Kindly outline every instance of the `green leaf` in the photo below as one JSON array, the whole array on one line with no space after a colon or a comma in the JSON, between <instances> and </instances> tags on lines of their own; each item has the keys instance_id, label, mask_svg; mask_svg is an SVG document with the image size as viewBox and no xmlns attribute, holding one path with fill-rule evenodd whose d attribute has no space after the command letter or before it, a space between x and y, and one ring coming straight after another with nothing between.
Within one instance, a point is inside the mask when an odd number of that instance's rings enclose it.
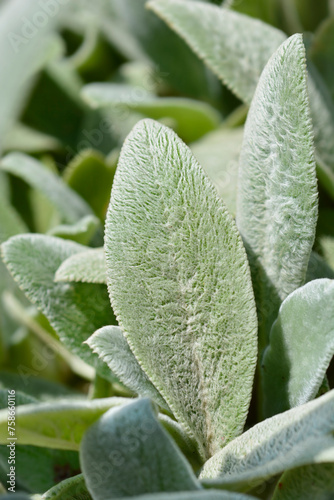
<instances>
[{"instance_id":1,"label":"green leaf","mask_svg":"<svg viewBox=\"0 0 334 500\"><path fill-rule=\"evenodd\" d=\"M136 358L184 428L197 441L201 455L208 457L242 431L249 404L257 353L256 336L257 327L254 301L246 255L235 223L190 151L171 130L151 120L142 120L128 137L121 153L107 216L105 243L108 285L112 304L123 332Z\"/></svg>"},{"instance_id":2,"label":"green leaf","mask_svg":"<svg viewBox=\"0 0 334 500\"><path fill-rule=\"evenodd\" d=\"M87 489L84 479L83 474L78 474L78 475L64 480L54 486L46 492L45 492L43 496L43 500L91 500L91 497Z\"/></svg>"},{"instance_id":3,"label":"green leaf","mask_svg":"<svg viewBox=\"0 0 334 500\"><path fill-rule=\"evenodd\" d=\"M88 489L95 500L104 500L108 498L123 498L147 493L198 490L200 486L190 466L173 441L159 423L153 411L151 402L147 399L141 399L127 405L124 409L113 409L107 412L88 430L83 439L80 450L80 461Z\"/></svg>"},{"instance_id":4,"label":"green leaf","mask_svg":"<svg viewBox=\"0 0 334 500\"><path fill-rule=\"evenodd\" d=\"M115 169L113 165L107 164L102 155L96 151L90 150L83 150L70 162L64 172L64 179L72 189L76 191L92 208L97 216L104 222L106 212L110 197L110 193L112 185Z\"/></svg>"},{"instance_id":5,"label":"green leaf","mask_svg":"<svg viewBox=\"0 0 334 500\"><path fill-rule=\"evenodd\" d=\"M307 283L316 279L325 278L334 279L334 271L320 255L312 251L311 253L305 280Z\"/></svg>"},{"instance_id":6,"label":"green leaf","mask_svg":"<svg viewBox=\"0 0 334 500\"><path fill-rule=\"evenodd\" d=\"M28 228L19 215L13 206L8 203L4 198L0 196L0 243L5 241L12 236L16 235L16 234L28 232Z\"/></svg>"},{"instance_id":7,"label":"green leaf","mask_svg":"<svg viewBox=\"0 0 334 500\"><path fill-rule=\"evenodd\" d=\"M12 275L26 295L48 319L64 344L68 349L96 368L108 379L111 375L110 370L102 363L98 359L83 342L96 330L106 324L113 324L115 320L110 305L105 286L95 284L54 282L54 275L62 262L72 255L84 251L88 248L76 243L48 236L28 234L11 238L2 247L4 261Z\"/></svg>"},{"instance_id":8,"label":"green leaf","mask_svg":"<svg viewBox=\"0 0 334 500\"><path fill-rule=\"evenodd\" d=\"M330 236L322 236L320 240L320 245L326 261L331 267L333 270L334 268L334 238Z\"/></svg>"},{"instance_id":9,"label":"green leaf","mask_svg":"<svg viewBox=\"0 0 334 500\"><path fill-rule=\"evenodd\" d=\"M293 292L285 299L280 308L278 316L271 330L269 347L265 350L261 365L262 369L264 388L264 411L266 416L270 416L295 406L303 404L315 397L320 387L334 353L334 312L332 306L334 299L334 280L320 279L311 282Z\"/></svg>"},{"instance_id":10,"label":"green leaf","mask_svg":"<svg viewBox=\"0 0 334 500\"><path fill-rule=\"evenodd\" d=\"M106 284L106 270L104 248L97 248L95 249L88 249L79 253L72 255L61 264L55 275L55 281L78 282L89 283Z\"/></svg>"},{"instance_id":11,"label":"green leaf","mask_svg":"<svg viewBox=\"0 0 334 500\"><path fill-rule=\"evenodd\" d=\"M146 57L150 58L158 69L158 76L170 85L181 95L187 95L197 99L214 97L219 91L216 78L207 71L203 63L196 57L185 43L168 27L148 10L146 0L110 0L115 12L116 24L124 36L124 32L130 33Z\"/></svg>"},{"instance_id":12,"label":"green leaf","mask_svg":"<svg viewBox=\"0 0 334 500\"><path fill-rule=\"evenodd\" d=\"M54 227L48 231L49 235L71 240L84 245L88 245L97 231L100 227L100 220L96 216L92 215L87 215L74 224L64 224Z\"/></svg>"},{"instance_id":13,"label":"green leaf","mask_svg":"<svg viewBox=\"0 0 334 500\"><path fill-rule=\"evenodd\" d=\"M287 472L282 475L276 488L272 500L331 500L334 495L334 464L319 464L301 467Z\"/></svg>"},{"instance_id":14,"label":"green leaf","mask_svg":"<svg viewBox=\"0 0 334 500\"><path fill-rule=\"evenodd\" d=\"M170 97L158 97L142 88L123 84L95 83L84 86L82 96L89 104L95 108L101 108L109 106L122 106L122 109L128 109L143 114L150 118L157 119L168 117L176 121L176 132L187 142L195 141L200 137L214 129L218 126L220 119L219 113L209 105L203 102L193 100L184 98Z\"/></svg>"},{"instance_id":15,"label":"green leaf","mask_svg":"<svg viewBox=\"0 0 334 500\"><path fill-rule=\"evenodd\" d=\"M59 400L56 404L52 402L29 404L16 407L16 435L18 442L22 445L30 445L67 450L78 450L83 435L89 426L93 424L101 415L111 408L120 405L127 404L130 400L126 398L114 398L95 399L90 401ZM0 443L7 444L8 433L7 424L7 409L0 410Z\"/></svg>"},{"instance_id":16,"label":"green leaf","mask_svg":"<svg viewBox=\"0 0 334 500\"><path fill-rule=\"evenodd\" d=\"M44 194L57 209L64 222L70 224L76 222L86 215L93 214L90 208L86 203L79 195L72 190L57 176L48 170L38 161L33 158L21 153L12 153L1 159L0 167L5 171L22 179L36 189Z\"/></svg>"},{"instance_id":17,"label":"green leaf","mask_svg":"<svg viewBox=\"0 0 334 500\"><path fill-rule=\"evenodd\" d=\"M149 379L138 362L130 348L120 328L115 326L105 326L93 334L86 342L91 348L110 368L124 385L134 392L144 397L149 397L161 407L169 410L168 406L159 392Z\"/></svg>"},{"instance_id":18,"label":"green leaf","mask_svg":"<svg viewBox=\"0 0 334 500\"><path fill-rule=\"evenodd\" d=\"M227 9L201 2L186 2L182 0L150 0L147 5L187 42L192 49L210 68L240 99L249 104L251 100L261 73L270 56L287 37L284 33L260 21Z\"/></svg>"},{"instance_id":19,"label":"green leaf","mask_svg":"<svg viewBox=\"0 0 334 500\"><path fill-rule=\"evenodd\" d=\"M232 215L235 215L236 211L237 186L238 178L238 165L242 142L243 132L243 128L235 129L223 129L215 131L207 135L197 142L190 145L191 150L203 168Z\"/></svg>"},{"instance_id":20,"label":"green leaf","mask_svg":"<svg viewBox=\"0 0 334 500\"><path fill-rule=\"evenodd\" d=\"M4 150L7 151L13 150L28 153L34 153L48 151L58 151L60 148L60 143L53 137L35 130L20 123L17 123L11 131L6 139L4 146Z\"/></svg>"},{"instance_id":21,"label":"green leaf","mask_svg":"<svg viewBox=\"0 0 334 500\"><path fill-rule=\"evenodd\" d=\"M248 114L240 158L237 213L237 223L249 255L259 314L260 332L260 354L266 344L270 327L277 314L280 303L293 291L304 283L311 250L314 242L317 219L317 185L314 156L312 128L308 100L305 65L305 52L301 35L294 35L285 42L271 58L262 74Z\"/></svg>"},{"instance_id":22,"label":"green leaf","mask_svg":"<svg viewBox=\"0 0 334 500\"><path fill-rule=\"evenodd\" d=\"M234 93L246 103L250 104L262 71L268 60L273 53L286 38L284 33L260 21L227 9L198 2L185 2L181 0L150 0L147 5L185 40L196 54L205 62ZM312 73L308 79L311 113L314 129L315 142L319 158L319 176L324 186L334 198L334 148L332 138L334 134L334 111L333 104L328 101L320 76L316 74L315 69L310 68Z\"/></svg>"},{"instance_id":23,"label":"green leaf","mask_svg":"<svg viewBox=\"0 0 334 500\"><path fill-rule=\"evenodd\" d=\"M334 429L334 389L319 398L310 402L275 416L256 425L230 443L207 462L204 466L200 477L206 487L213 487L227 489L249 489L286 470L308 464L334 461L334 438L332 434Z\"/></svg>"},{"instance_id":24,"label":"green leaf","mask_svg":"<svg viewBox=\"0 0 334 500\"><path fill-rule=\"evenodd\" d=\"M48 23L38 27L31 21L40 9L39 0L32 0L28 2L24 0L13 0L9 2L2 2L0 9L0 64L1 70L6 77L3 82L0 105L1 110L0 131L1 141L5 140L7 134L23 106L28 93L33 83L33 77L45 63L62 52L62 45L60 41L55 35L55 26L58 21L58 16L48 17ZM58 6L59 12L66 12L68 6L59 4ZM4 145L1 142L0 149Z\"/></svg>"}]
</instances>

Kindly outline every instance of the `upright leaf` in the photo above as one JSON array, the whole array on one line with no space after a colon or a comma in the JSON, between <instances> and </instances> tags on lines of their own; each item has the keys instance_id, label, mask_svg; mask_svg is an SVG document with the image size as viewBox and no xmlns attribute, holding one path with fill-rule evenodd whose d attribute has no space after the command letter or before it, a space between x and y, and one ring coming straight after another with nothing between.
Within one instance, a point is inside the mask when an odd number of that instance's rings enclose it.
<instances>
[{"instance_id":1,"label":"upright leaf","mask_svg":"<svg viewBox=\"0 0 334 500\"><path fill-rule=\"evenodd\" d=\"M208 457L242 431L249 404L257 353L256 336L257 324L247 258L234 222L190 151L171 130L151 120L144 120L137 125L127 139L121 153L107 216L105 244L109 293L122 330L140 364L166 401L176 417L196 440L202 455Z\"/></svg>"},{"instance_id":2,"label":"upright leaf","mask_svg":"<svg viewBox=\"0 0 334 500\"><path fill-rule=\"evenodd\" d=\"M289 471L285 472L279 480L273 496L273 500L331 500L334 496L334 464L317 464L302 467Z\"/></svg>"},{"instance_id":3,"label":"upright leaf","mask_svg":"<svg viewBox=\"0 0 334 500\"><path fill-rule=\"evenodd\" d=\"M283 32L258 20L227 9L199 2L194 3L181 0L150 0L147 5L181 36L198 56L203 59L206 63L233 92L247 104L251 102L261 73L269 58L287 37ZM334 118L333 105L326 97L321 79L313 69L308 81L310 97L310 101L316 148L319 156L319 178L327 191L334 197L334 150L332 138L334 134Z\"/></svg>"},{"instance_id":4,"label":"upright leaf","mask_svg":"<svg viewBox=\"0 0 334 500\"><path fill-rule=\"evenodd\" d=\"M317 217L317 185L313 146L313 139L307 91L305 63L305 52L301 36L296 34L285 42L271 58L262 74L248 114L240 160L237 211L237 223L244 240L250 261L261 326L260 343L260 352L266 346L268 330L276 316L280 303L286 296L304 283L308 263L314 240Z\"/></svg>"},{"instance_id":5,"label":"upright leaf","mask_svg":"<svg viewBox=\"0 0 334 500\"><path fill-rule=\"evenodd\" d=\"M12 275L26 295L45 315L67 348L87 362L102 371L106 377L111 377L111 372L98 359L83 342L96 330L106 324L113 324L115 320L108 299L106 287L102 285L83 283L66 283L54 281L55 274L61 263L69 257L86 249L85 247L73 242L47 236L30 234L11 238L2 247L4 261Z\"/></svg>"},{"instance_id":6,"label":"upright leaf","mask_svg":"<svg viewBox=\"0 0 334 500\"><path fill-rule=\"evenodd\" d=\"M80 460L88 489L95 500L104 500L108 498L116 498L131 497L147 493L197 490L201 488L194 474L186 460L170 437L160 425L153 411L152 405L148 399L142 399L131 403L124 409L114 409L109 411L103 416L88 430L83 439L80 450Z\"/></svg>"},{"instance_id":7,"label":"upright leaf","mask_svg":"<svg viewBox=\"0 0 334 500\"><path fill-rule=\"evenodd\" d=\"M115 326L105 326L93 334L86 342L110 368L123 383L128 388L141 396L150 398L163 408L169 410L168 406L159 392L149 379L141 367L131 350L120 328Z\"/></svg>"},{"instance_id":8,"label":"upright leaf","mask_svg":"<svg viewBox=\"0 0 334 500\"><path fill-rule=\"evenodd\" d=\"M249 489L269 478L290 469L306 464L334 462L334 389L319 398L303 405L275 416L256 425L230 443L207 462L204 466L200 476L207 487L220 487L224 489Z\"/></svg>"},{"instance_id":9,"label":"upright leaf","mask_svg":"<svg viewBox=\"0 0 334 500\"><path fill-rule=\"evenodd\" d=\"M46 169L40 162L33 158L21 153L11 153L1 160L0 167L7 172L21 178L31 186L40 191L46 196L57 209L62 217L63 221L70 224L76 222L83 217L92 213L91 209L81 197L74 191L67 186L61 179L51 172Z\"/></svg>"},{"instance_id":10,"label":"upright leaf","mask_svg":"<svg viewBox=\"0 0 334 500\"><path fill-rule=\"evenodd\" d=\"M270 337L270 343L264 354L261 367L263 375L264 391L264 407L266 416L270 416L295 406L303 404L315 397L320 387L334 353L334 313L333 309L334 297L334 280L320 279L311 282L295 291L287 297L281 306L278 317L271 330Z\"/></svg>"},{"instance_id":11,"label":"upright leaf","mask_svg":"<svg viewBox=\"0 0 334 500\"><path fill-rule=\"evenodd\" d=\"M179 34L189 45L193 50L236 95L246 103L250 103L261 73L269 58L282 42L286 39L286 35L281 31L258 20L227 9L201 2L187 2L183 0L150 0L147 5Z\"/></svg>"}]
</instances>

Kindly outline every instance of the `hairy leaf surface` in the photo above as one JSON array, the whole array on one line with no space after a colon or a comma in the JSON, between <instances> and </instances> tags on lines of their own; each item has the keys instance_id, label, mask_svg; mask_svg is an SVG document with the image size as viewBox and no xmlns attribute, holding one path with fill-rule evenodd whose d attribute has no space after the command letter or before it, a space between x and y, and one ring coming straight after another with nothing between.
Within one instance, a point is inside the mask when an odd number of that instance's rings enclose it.
<instances>
[{"instance_id":1,"label":"hairy leaf surface","mask_svg":"<svg viewBox=\"0 0 334 500\"><path fill-rule=\"evenodd\" d=\"M227 488L249 488L262 482L266 479L289 469L308 464L334 461L334 438L332 434L334 429L334 389L319 398L303 405L268 419L256 425L230 443L213 457L205 464L200 477L204 480L205 486Z\"/></svg>"},{"instance_id":2,"label":"hairy leaf surface","mask_svg":"<svg viewBox=\"0 0 334 500\"><path fill-rule=\"evenodd\" d=\"M127 387L141 396L150 398L163 408L169 410L168 406L159 392L149 379L138 362L130 348L120 328L116 326L105 326L93 334L86 342L99 357L103 360L123 383Z\"/></svg>"},{"instance_id":3,"label":"hairy leaf surface","mask_svg":"<svg viewBox=\"0 0 334 500\"><path fill-rule=\"evenodd\" d=\"M88 489L95 500L104 500L108 498L124 498L147 493L195 490L202 489L190 466L173 441L159 423L153 411L152 404L148 399L141 399L127 405L126 408L113 409L107 412L88 430L83 439L80 449L80 460Z\"/></svg>"},{"instance_id":4,"label":"hairy leaf surface","mask_svg":"<svg viewBox=\"0 0 334 500\"><path fill-rule=\"evenodd\" d=\"M77 282L106 284L106 275L105 256L103 248L99 248L95 249L86 249L86 250L71 256L62 263L55 274L55 281Z\"/></svg>"},{"instance_id":5,"label":"hairy leaf surface","mask_svg":"<svg viewBox=\"0 0 334 500\"><path fill-rule=\"evenodd\" d=\"M296 290L285 299L280 308L278 317L271 330L270 337L270 343L264 354L263 360L261 365L262 369L264 388L264 408L266 416L270 416L288 409L305 403L315 397L320 387L334 353L334 280L322 279L315 280Z\"/></svg>"},{"instance_id":6,"label":"hairy leaf surface","mask_svg":"<svg viewBox=\"0 0 334 500\"><path fill-rule=\"evenodd\" d=\"M91 241L94 235L100 226L100 220L96 216L92 215L87 215L74 224L62 224L52 228L48 232L49 235L71 240L84 245L88 245Z\"/></svg>"},{"instance_id":7,"label":"hairy leaf surface","mask_svg":"<svg viewBox=\"0 0 334 500\"><path fill-rule=\"evenodd\" d=\"M92 498L87 489L84 479L83 474L77 474L76 476L68 478L60 482L43 494L43 500L91 500Z\"/></svg>"},{"instance_id":8,"label":"hairy leaf surface","mask_svg":"<svg viewBox=\"0 0 334 500\"><path fill-rule=\"evenodd\" d=\"M201 454L207 457L241 432L248 408L256 358L256 315L246 255L234 222L190 151L170 129L150 120L144 120L137 125L127 139L121 153L107 216L105 246L107 262L107 278L111 300L121 327L134 354L177 418L197 441Z\"/></svg>"},{"instance_id":9,"label":"hairy leaf surface","mask_svg":"<svg viewBox=\"0 0 334 500\"><path fill-rule=\"evenodd\" d=\"M76 243L48 236L28 234L11 238L2 247L4 261L12 275L26 295L45 315L67 348L98 369L106 378L111 376L110 370L91 351L83 342L99 328L106 324L111 324L115 321L108 298L106 287L102 285L83 283L67 283L54 281L55 274L61 263L69 257L87 249L85 247Z\"/></svg>"},{"instance_id":10,"label":"hairy leaf surface","mask_svg":"<svg viewBox=\"0 0 334 500\"><path fill-rule=\"evenodd\" d=\"M301 36L296 34L285 42L271 58L262 74L247 118L242 149L240 158L237 212L237 223L248 251L252 271L254 287L261 323L260 350L265 346L268 329L276 316L280 302L290 293L304 283L308 263L314 240L317 218L317 185L313 145L313 140L306 81L305 52Z\"/></svg>"}]
</instances>

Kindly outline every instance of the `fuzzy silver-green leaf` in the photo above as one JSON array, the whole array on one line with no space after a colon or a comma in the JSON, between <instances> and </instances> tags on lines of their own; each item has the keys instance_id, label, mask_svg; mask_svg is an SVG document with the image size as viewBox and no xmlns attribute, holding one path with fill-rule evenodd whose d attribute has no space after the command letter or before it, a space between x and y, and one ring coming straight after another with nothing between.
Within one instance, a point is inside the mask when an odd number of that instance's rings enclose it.
<instances>
[{"instance_id":1,"label":"fuzzy silver-green leaf","mask_svg":"<svg viewBox=\"0 0 334 500\"><path fill-rule=\"evenodd\" d=\"M247 258L234 221L188 148L169 128L151 120L142 120L133 130L124 144L116 173L107 217L105 243L109 292L120 326L140 364L166 401L176 417L198 444L201 455L207 458L242 431L249 404L257 352L257 320Z\"/></svg>"}]
</instances>

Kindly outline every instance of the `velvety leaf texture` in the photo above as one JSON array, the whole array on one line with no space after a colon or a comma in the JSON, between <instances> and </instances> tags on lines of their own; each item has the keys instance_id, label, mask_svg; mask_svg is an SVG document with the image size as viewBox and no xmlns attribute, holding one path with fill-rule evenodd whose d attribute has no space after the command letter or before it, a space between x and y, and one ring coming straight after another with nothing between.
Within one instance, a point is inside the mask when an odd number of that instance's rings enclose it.
<instances>
[{"instance_id":1,"label":"velvety leaf texture","mask_svg":"<svg viewBox=\"0 0 334 500\"><path fill-rule=\"evenodd\" d=\"M226 492L222 491L204 490L206 491L197 491L169 493L160 493L130 497L134 500L255 500L255 497L238 493Z\"/></svg>"},{"instance_id":2,"label":"velvety leaf texture","mask_svg":"<svg viewBox=\"0 0 334 500\"><path fill-rule=\"evenodd\" d=\"M105 257L103 248L89 249L87 247L87 250L71 256L62 263L55 274L55 281L59 281L91 283L96 283L105 284L106 280Z\"/></svg>"},{"instance_id":3,"label":"velvety leaf texture","mask_svg":"<svg viewBox=\"0 0 334 500\"><path fill-rule=\"evenodd\" d=\"M59 449L78 450L83 435L90 426L104 413L111 408L119 405L128 404L130 400L126 398L113 398L96 399L91 401L83 401L59 400L55 406L54 402L47 403L25 404L16 408L16 425L17 429L16 434L20 444L25 444ZM7 409L0 410L0 442L6 445L8 436L7 423Z\"/></svg>"},{"instance_id":4,"label":"velvety leaf texture","mask_svg":"<svg viewBox=\"0 0 334 500\"><path fill-rule=\"evenodd\" d=\"M12 275L26 295L48 319L66 347L79 356L85 361L100 370L107 377L111 376L110 370L91 351L83 342L99 328L106 324L112 324L115 320L109 302L106 287L102 285L83 283L67 283L54 281L55 274L61 263L72 255L83 251L87 248L76 243L49 236L27 234L29 235L15 236L2 245L2 249L4 261Z\"/></svg>"},{"instance_id":5,"label":"velvety leaf texture","mask_svg":"<svg viewBox=\"0 0 334 500\"><path fill-rule=\"evenodd\" d=\"M91 241L94 235L100 226L100 220L96 216L92 215L88 215L80 219L77 223L71 224L61 224L55 227L48 231L49 235L71 240L84 245L88 245Z\"/></svg>"},{"instance_id":6,"label":"velvety leaf texture","mask_svg":"<svg viewBox=\"0 0 334 500\"><path fill-rule=\"evenodd\" d=\"M200 477L205 480L206 485L212 487L232 488L251 487L268 478L289 469L308 464L334 461L334 438L332 434L334 429L334 389L319 398L303 405L275 416L256 425L230 443L213 457L205 464Z\"/></svg>"},{"instance_id":7,"label":"velvety leaf texture","mask_svg":"<svg viewBox=\"0 0 334 500\"><path fill-rule=\"evenodd\" d=\"M43 500L91 500L91 496L88 491L84 479L83 474L78 474L78 475L64 480L54 486L46 492L45 492L43 496Z\"/></svg>"},{"instance_id":8,"label":"velvety leaf texture","mask_svg":"<svg viewBox=\"0 0 334 500\"><path fill-rule=\"evenodd\" d=\"M131 403L124 409L115 409L107 412L88 430L83 439L80 450L80 459L87 486L94 500L104 500L109 497L114 498L130 497L147 493L181 491L202 489L190 466L173 441L159 423L153 411L151 402L147 399L140 399Z\"/></svg>"},{"instance_id":9,"label":"velvety leaf texture","mask_svg":"<svg viewBox=\"0 0 334 500\"><path fill-rule=\"evenodd\" d=\"M270 337L270 343L264 354L262 368L264 387L264 401L265 415L270 416L290 408L307 402L315 397L320 387L334 353L334 313L333 309L334 297L334 280L321 279L313 281L298 289L287 297L281 306L278 317L271 330Z\"/></svg>"},{"instance_id":10,"label":"velvety leaf texture","mask_svg":"<svg viewBox=\"0 0 334 500\"><path fill-rule=\"evenodd\" d=\"M332 500L334 497L334 464L318 464L301 467L284 473L280 479L273 496L273 500Z\"/></svg>"},{"instance_id":11,"label":"velvety leaf texture","mask_svg":"<svg viewBox=\"0 0 334 500\"><path fill-rule=\"evenodd\" d=\"M249 254L259 312L265 316L264 322L276 315L280 302L290 293L303 284L314 239L317 219L317 185L313 145L312 126L310 118L306 80L305 53L301 35L294 35L285 42L271 58L262 74L248 114L240 159L237 210L237 223ZM260 338L261 347L266 340Z\"/></svg>"},{"instance_id":12,"label":"velvety leaf texture","mask_svg":"<svg viewBox=\"0 0 334 500\"><path fill-rule=\"evenodd\" d=\"M127 387L141 396L145 396L150 398L163 408L169 410L168 406L161 395L149 379L139 364L131 350L120 328L115 326L105 326L93 334L86 342L110 368L125 385Z\"/></svg>"},{"instance_id":13,"label":"velvety leaf texture","mask_svg":"<svg viewBox=\"0 0 334 500\"><path fill-rule=\"evenodd\" d=\"M143 120L136 126L127 139L121 153L107 216L105 244L109 293L121 327L134 354L177 418L197 441L201 454L208 457L242 431L249 404L257 351L257 323L247 258L234 222L188 148L170 129L150 120Z\"/></svg>"},{"instance_id":14,"label":"velvety leaf texture","mask_svg":"<svg viewBox=\"0 0 334 500\"><path fill-rule=\"evenodd\" d=\"M287 37L284 33L260 21L227 9L201 2L189 2L182 0L150 0L147 5L185 40L194 51L223 81L240 98L247 103L251 102L253 94L261 73L270 56Z\"/></svg>"}]
</instances>

